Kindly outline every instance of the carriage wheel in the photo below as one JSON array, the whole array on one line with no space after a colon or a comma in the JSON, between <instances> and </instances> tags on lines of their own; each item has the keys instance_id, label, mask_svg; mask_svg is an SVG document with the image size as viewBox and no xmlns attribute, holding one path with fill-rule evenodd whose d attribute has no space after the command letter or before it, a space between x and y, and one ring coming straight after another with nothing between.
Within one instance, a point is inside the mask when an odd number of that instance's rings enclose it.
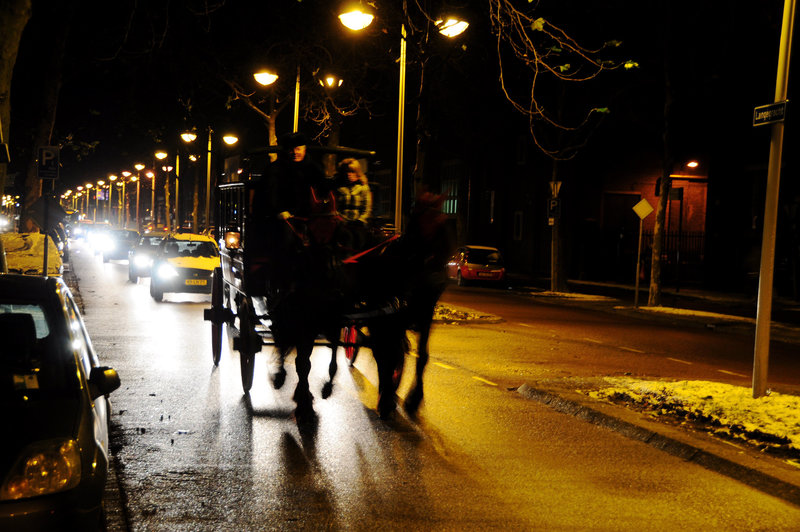
<instances>
[{"instance_id":1,"label":"carriage wheel","mask_svg":"<svg viewBox=\"0 0 800 532\"><path fill-rule=\"evenodd\" d=\"M353 366L360 347L358 344L358 328L355 326L348 326L343 329L343 335L342 333L345 356L350 366Z\"/></svg>"},{"instance_id":2,"label":"carriage wheel","mask_svg":"<svg viewBox=\"0 0 800 532\"><path fill-rule=\"evenodd\" d=\"M255 320L249 299L244 299L238 307L239 325L239 340L238 345L240 357L241 374L243 391L246 393L251 389L254 375L255 359L255 354L261 349L261 339L257 332L255 332Z\"/></svg>"},{"instance_id":3,"label":"carriage wheel","mask_svg":"<svg viewBox=\"0 0 800 532\"><path fill-rule=\"evenodd\" d=\"M211 305L214 316L219 316L224 308L223 297L223 282L221 268L216 268L212 275ZM221 357L222 343L222 334L223 322L215 318L211 323L212 358L214 366L218 366Z\"/></svg>"}]
</instances>

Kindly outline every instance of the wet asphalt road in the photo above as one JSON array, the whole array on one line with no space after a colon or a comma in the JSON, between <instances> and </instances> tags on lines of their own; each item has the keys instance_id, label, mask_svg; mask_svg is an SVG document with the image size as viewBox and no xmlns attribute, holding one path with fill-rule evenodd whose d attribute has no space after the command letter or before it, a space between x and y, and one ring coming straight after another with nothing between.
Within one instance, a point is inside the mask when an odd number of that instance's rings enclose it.
<instances>
[{"instance_id":1,"label":"wet asphalt road","mask_svg":"<svg viewBox=\"0 0 800 532\"><path fill-rule=\"evenodd\" d=\"M332 398L315 400L318 423L299 427L292 416L293 367L285 388L275 391L267 382L268 347L258 356L254 388L248 397L242 394L237 354L225 344L219 368L211 363L209 324L202 321L202 310L210 305L208 296L167 296L162 304L149 298L147 280L129 284L125 262L105 264L84 249L73 253L73 266L79 280L87 325L100 357L119 371L124 385L112 395L114 411L112 443L129 530L429 530L526 529L569 530L767 529L792 530L800 521L800 509L697 466L521 397L512 389L531 377L551 378L563 371L536 360L564 348L562 342L490 325L439 327L434 331L426 401L416 422L401 415L386 423L377 419L374 368L368 352L360 356L355 370L341 364ZM311 390L320 390L327 370L328 349L315 350Z\"/></svg>"}]
</instances>

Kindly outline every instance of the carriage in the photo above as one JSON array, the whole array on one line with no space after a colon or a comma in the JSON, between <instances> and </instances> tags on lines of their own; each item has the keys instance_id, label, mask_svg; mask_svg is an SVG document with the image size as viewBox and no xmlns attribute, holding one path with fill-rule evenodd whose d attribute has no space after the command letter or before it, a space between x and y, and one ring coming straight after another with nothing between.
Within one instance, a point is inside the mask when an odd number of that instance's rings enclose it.
<instances>
[{"instance_id":1,"label":"carriage","mask_svg":"<svg viewBox=\"0 0 800 532\"><path fill-rule=\"evenodd\" d=\"M212 273L211 308L204 311L204 319L211 322L212 340L212 358L215 366L219 364L222 350L223 327L226 327L233 349L239 353L243 391L248 392L252 387L256 354L266 345L275 345L274 334L267 296L263 291L264 278L262 272L264 258L256 253L250 253L248 247L260 236L248 233L249 225L247 211L249 189L247 183L250 176L247 167L253 168L259 165L252 162L277 151L276 146L250 153L242 162L246 169L244 173L232 172L238 180L220 183L216 190L216 223L214 229L220 252L220 266ZM363 325L364 313L343 317L340 337L335 340L319 338L316 344L330 347L334 350L338 347L343 347L347 360L352 363L360 348L358 329ZM348 148L310 148L309 151L359 158L373 158L376 152Z\"/></svg>"},{"instance_id":2,"label":"carriage","mask_svg":"<svg viewBox=\"0 0 800 532\"><path fill-rule=\"evenodd\" d=\"M306 291L306 299L296 298L295 312L276 311L272 292L264 289L268 279L267 258L253 250L263 245L255 226L248 217L250 195L248 171L230 173L239 177L236 181L222 182L217 188L215 233L219 243L221 263L212 275L211 308L204 311L204 319L211 322L213 364L218 365L221 357L223 326L239 355L243 390L247 394L253 385L255 355L267 344L279 347L278 335L286 345L287 330L314 321L312 314L325 314L325 324L306 328L314 333L293 342L299 381L294 397L299 412L302 406L313 413L307 380L312 346L323 345L332 349L329 371L330 380L322 390L323 399L330 395L337 366L337 348L343 346L346 359L352 364L362 345L368 345L378 365L379 381L379 411L383 418L395 409L395 395L408 345L406 333L413 326L420 334L417 362L414 410L422 397L422 371L427 361L427 340L435 304L444 286L444 265L449 251L443 243L431 239L429 230L415 231L403 236L386 231L368 249L336 263L336 274L348 269L353 283L358 285L347 301L314 299L318 288ZM411 217L410 227L441 226L441 200L436 200L434 206L418 210L421 215ZM315 150L347 157L372 158L375 152L345 148L325 148ZM278 149L273 147L257 153L256 158ZM429 276L426 271L432 263L437 265ZM417 205L429 205L418 198ZM338 311L324 310L335 305ZM321 262L331 262L327 256Z\"/></svg>"}]
</instances>

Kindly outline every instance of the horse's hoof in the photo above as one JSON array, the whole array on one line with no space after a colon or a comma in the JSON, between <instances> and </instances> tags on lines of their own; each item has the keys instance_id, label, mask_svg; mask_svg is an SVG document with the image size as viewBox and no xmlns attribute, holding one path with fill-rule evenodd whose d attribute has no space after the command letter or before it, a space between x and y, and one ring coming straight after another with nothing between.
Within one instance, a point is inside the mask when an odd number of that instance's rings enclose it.
<instances>
[{"instance_id":1,"label":"horse's hoof","mask_svg":"<svg viewBox=\"0 0 800 532\"><path fill-rule=\"evenodd\" d=\"M419 389L415 387L409 395L404 402L404 408L409 415L415 415L422 401L423 397L423 393Z\"/></svg>"},{"instance_id":2,"label":"horse's hoof","mask_svg":"<svg viewBox=\"0 0 800 532\"><path fill-rule=\"evenodd\" d=\"M273 374L271 378L273 386L276 390L281 388L285 382L286 376L286 371L282 366L277 372Z\"/></svg>"},{"instance_id":3,"label":"horse's hoof","mask_svg":"<svg viewBox=\"0 0 800 532\"><path fill-rule=\"evenodd\" d=\"M378 412L380 419L385 420L390 419L396 409L396 404L394 399L384 400L386 399L379 399L378 406Z\"/></svg>"},{"instance_id":4,"label":"horse's hoof","mask_svg":"<svg viewBox=\"0 0 800 532\"><path fill-rule=\"evenodd\" d=\"M326 399L330 397L332 393L333 386L331 382L328 382L324 384L324 385L321 392L322 399Z\"/></svg>"}]
</instances>

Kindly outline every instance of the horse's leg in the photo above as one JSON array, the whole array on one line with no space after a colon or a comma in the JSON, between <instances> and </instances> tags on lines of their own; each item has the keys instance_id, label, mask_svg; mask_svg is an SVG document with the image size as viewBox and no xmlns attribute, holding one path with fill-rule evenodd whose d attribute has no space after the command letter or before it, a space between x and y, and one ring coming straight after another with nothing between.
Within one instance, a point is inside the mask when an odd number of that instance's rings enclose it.
<instances>
[{"instance_id":1,"label":"horse's leg","mask_svg":"<svg viewBox=\"0 0 800 532\"><path fill-rule=\"evenodd\" d=\"M430 309L426 309L426 313L418 322L418 326L419 330L418 335L417 357L414 386L404 402L404 407L409 415L414 415L417 411L423 399L424 393L423 378L425 369L429 359L428 344L433 317L434 304Z\"/></svg>"},{"instance_id":2,"label":"horse's leg","mask_svg":"<svg viewBox=\"0 0 800 532\"><path fill-rule=\"evenodd\" d=\"M311 365L310 357L313 349L314 338L302 338L296 347L296 360L295 365L298 378L298 383L293 398L297 406L295 413L297 417L301 417L309 415L313 415L313 397L310 391L308 378L310 373Z\"/></svg>"},{"instance_id":3,"label":"horse's leg","mask_svg":"<svg viewBox=\"0 0 800 532\"><path fill-rule=\"evenodd\" d=\"M378 412L381 419L388 419L396 408L396 394L398 381L394 377L394 373L405 353L404 345L405 339L405 330L401 325L398 319L394 319L392 323L384 326L372 336L375 340L373 351L378 368L379 384Z\"/></svg>"},{"instance_id":4,"label":"horse's leg","mask_svg":"<svg viewBox=\"0 0 800 532\"><path fill-rule=\"evenodd\" d=\"M338 369L337 357L339 342L339 329L336 333L332 331L326 334L326 338L329 340L331 349L331 359L329 365L329 381L324 384L322 391L322 398L327 399L332 393L334 378Z\"/></svg>"}]
</instances>

